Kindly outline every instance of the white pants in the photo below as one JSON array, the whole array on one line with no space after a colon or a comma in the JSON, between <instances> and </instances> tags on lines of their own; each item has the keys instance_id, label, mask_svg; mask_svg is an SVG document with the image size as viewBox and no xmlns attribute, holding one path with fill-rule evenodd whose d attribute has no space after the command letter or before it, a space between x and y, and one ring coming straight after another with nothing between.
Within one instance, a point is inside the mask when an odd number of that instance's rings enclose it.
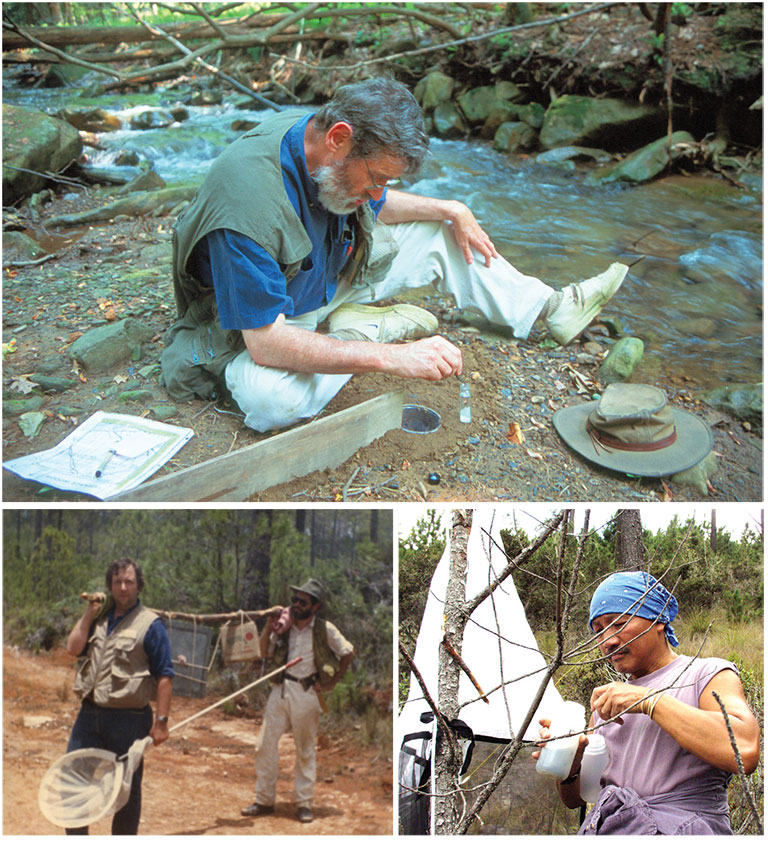
<instances>
[{"instance_id":1,"label":"white pants","mask_svg":"<svg viewBox=\"0 0 768 841\"><path fill-rule=\"evenodd\" d=\"M311 807L316 777L316 744L320 707L316 692L312 689L306 690L298 683L290 681L273 687L269 696L264 713L260 743L256 756L256 767L257 777L255 795L255 802L265 806L275 804L278 770L278 744L281 736L288 731L292 732L296 750L295 773L295 800L297 807Z\"/></svg>"},{"instance_id":2,"label":"white pants","mask_svg":"<svg viewBox=\"0 0 768 841\"><path fill-rule=\"evenodd\" d=\"M523 275L501 257L493 260L488 269L479 257L468 266L448 224L440 222L416 222L389 226L400 250L385 278L375 285L373 299L369 288L353 288L346 284L340 285L332 301L320 309L296 318L287 319L286 323L313 331L339 306L346 303L369 303L393 297L405 289L434 284L440 292L452 294L459 310L473 310L495 324L511 327L516 337L526 338L533 324L553 290L537 278ZM260 366L253 362L248 351L244 350L228 364L225 373L227 387L244 413L246 425L260 431L283 427L315 415L325 407L352 375L299 373Z\"/></svg>"}]
</instances>

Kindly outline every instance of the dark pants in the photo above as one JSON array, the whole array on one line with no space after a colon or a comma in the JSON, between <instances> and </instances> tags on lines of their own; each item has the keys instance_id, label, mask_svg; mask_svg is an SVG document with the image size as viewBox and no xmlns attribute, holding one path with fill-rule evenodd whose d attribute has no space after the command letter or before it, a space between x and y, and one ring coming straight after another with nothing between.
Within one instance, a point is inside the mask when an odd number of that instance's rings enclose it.
<instances>
[{"instance_id":1,"label":"dark pants","mask_svg":"<svg viewBox=\"0 0 768 841\"><path fill-rule=\"evenodd\" d=\"M90 701L84 700L70 735L67 752L85 748L98 748L115 753L118 757L124 755L135 741L149 735L154 720L150 705L140 710L112 709L98 706ZM130 797L126 805L113 816L112 835L137 835L141 811L141 787L143 768L142 761L133 774ZM66 829L67 834L88 834L88 826L80 828Z\"/></svg>"}]
</instances>

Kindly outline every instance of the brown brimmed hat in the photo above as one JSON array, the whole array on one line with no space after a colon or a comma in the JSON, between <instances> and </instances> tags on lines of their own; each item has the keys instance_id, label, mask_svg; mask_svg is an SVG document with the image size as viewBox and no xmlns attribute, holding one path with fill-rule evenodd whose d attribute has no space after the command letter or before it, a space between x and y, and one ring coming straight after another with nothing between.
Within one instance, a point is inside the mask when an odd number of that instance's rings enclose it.
<instances>
[{"instance_id":1,"label":"brown brimmed hat","mask_svg":"<svg viewBox=\"0 0 768 841\"><path fill-rule=\"evenodd\" d=\"M325 600L325 589L323 584L317 579L313 578L309 578L300 586L289 585L289 588L293 591L298 591L306 593L321 602Z\"/></svg>"},{"instance_id":2,"label":"brown brimmed hat","mask_svg":"<svg viewBox=\"0 0 768 841\"><path fill-rule=\"evenodd\" d=\"M694 466L705 458L713 446L712 431L706 423L692 413L669 407L664 389L644 384L617 383L608 385L599 401L561 409L554 414L553 421L556 430L567 444L585 458L607 468L636 476L661 477L675 474Z\"/></svg>"}]
</instances>

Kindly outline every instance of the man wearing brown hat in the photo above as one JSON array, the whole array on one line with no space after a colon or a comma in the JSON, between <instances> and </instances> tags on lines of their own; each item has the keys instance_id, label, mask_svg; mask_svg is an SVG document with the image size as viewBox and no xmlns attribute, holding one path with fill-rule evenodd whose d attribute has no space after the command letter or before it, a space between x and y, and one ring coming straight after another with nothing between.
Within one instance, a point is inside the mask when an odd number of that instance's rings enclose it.
<instances>
[{"instance_id":1,"label":"man wearing brown hat","mask_svg":"<svg viewBox=\"0 0 768 841\"><path fill-rule=\"evenodd\" d=\"M317 726L325 692L330 691L341 679L351 663L354 649L333 624L317 615L325 598L324 587L317 579L311 578L299 587L291 585L290 624L267 622L260 638L261 655L276 668L300 656L300 662L277 675L265 709L260 742L256 757L257 780L254 803L240 810L244 816L255 817L274 813L278 767L278 744L282 733L292 731L296 752L295 775L295 797L298 821L305 822L313 821L312 805L316 772ZM276 606L269 611L277 619L284 611L284 607Z\"/></svg>"}]
</instances>

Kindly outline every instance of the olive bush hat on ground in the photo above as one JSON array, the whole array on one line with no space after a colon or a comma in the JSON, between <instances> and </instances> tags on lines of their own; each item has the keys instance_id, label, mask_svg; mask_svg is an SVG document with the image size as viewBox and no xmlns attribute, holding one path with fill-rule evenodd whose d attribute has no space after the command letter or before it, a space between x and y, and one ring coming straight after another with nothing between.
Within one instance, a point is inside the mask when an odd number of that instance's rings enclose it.
<instances>
[{"instance_id":1,"label":"olive bush hat on ground","mask_svg":"<svg viewBox=\"0 0 768 841\"><path fill-rule=\"evenodd\" d=\"M642 384L617 383L608 385L599 401L560 409L552 416L555 429L567 444L585 458L607 468L636 476L658 477L672 475L696 465L706 457L713 445L712 431L706 423L691 413L668 406L665 392L659 387Z\"/></svg>"},{"instance_id":2,"label":"olive bush hat on ground","mask_svg":"<svg viewBox=\"0 0 768 841\"><path fill-rule=\"evenodd\" d=\"M318 579L310 578L300 586L289 585L289 588L293 591L298 591L306 593L320 601L324 601L325 597L325 589L323 584Z\"/></svg>"}]
</instances>

